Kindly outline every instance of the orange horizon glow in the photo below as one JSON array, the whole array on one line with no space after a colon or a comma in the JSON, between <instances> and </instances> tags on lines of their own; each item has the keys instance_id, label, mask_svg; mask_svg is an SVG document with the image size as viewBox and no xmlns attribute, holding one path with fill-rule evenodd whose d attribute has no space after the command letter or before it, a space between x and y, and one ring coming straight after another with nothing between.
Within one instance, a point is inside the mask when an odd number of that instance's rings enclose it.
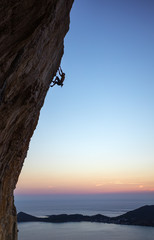
<instances>
[{"instance_id":1,"label":"orange horizon glow","mask_svg":"<svg viewBox=\"0 0 154 240\"><path fill-rule=\"evenodd\" d=\"M40 179L39 180L37 176L33 177L30 177L26 179L21 178L17 186L17 189L15 190L15 194L93 194L116 193L129 193L133 192L135 193L154 192L154 181L145 179L140 180L138 179L131 179L133 180L127 179L113 179L109 180L104 178L100 179L93 176L90 177L80 176L79 180L76 176L71 176L70 178L62 177L49 177L49 176L45 178L45 176Z\"/></svg>"},{"instance_id":2,"label":"orange horizon glow","mask_svg":"<svg viewBox=\"0 0 154 240\"><path fill-rule=\"evenodd\" d=\"M40 190L34 189L27 189L21 190L21 189L19 190L15 190L15 195L43 195L41 196L46 195L91 195L114 194L145 194L150 193L154 194L154 190L149 190L139 191L141 190L135 191L136 190L132 191L131 190L129 191L117 191L95 192L90 191L92 192L78 191L75 192L71 191L67 191L55 192L57 191L50 193L52 192L47 191L44 189L38 189Z\"/></svg>"}]
</instances>

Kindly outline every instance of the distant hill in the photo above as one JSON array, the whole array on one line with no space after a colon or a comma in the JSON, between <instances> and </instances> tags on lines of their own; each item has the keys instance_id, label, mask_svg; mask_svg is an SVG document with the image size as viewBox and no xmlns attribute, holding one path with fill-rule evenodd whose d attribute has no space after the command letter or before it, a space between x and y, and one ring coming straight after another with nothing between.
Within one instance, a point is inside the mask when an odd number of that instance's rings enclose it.
<instances>
[{"instance_id":1,"label":"distant hill","mask_svg":"<svg viewBox=\"0 0 154 240\"><path fill-rule=\"evenodd\" d=\"M113 218L112 219L117 221L122 224L140 225L147 226L154 226L154 205L150 205L149 207L148 205L139 208L132 211L130 211L120 216Z\"/></svg>"},{"instance_id":2,"label":"distant hill","mask_svg":"<svg viewBox=\"0 0 154 240\"><path fill-rule=\"evenodd\" d=\"M151 206L144 206L134 210L126 213L117 217L109 217L99 214L91 216L85 216L81 214L69 214L71 215L66 214L54 215L46 216L45 218L41 217L37 217L27 214L23 212L19 212L17 216L17 221L20 222L48 222L55 223L74 222L82 222L80 221L93 222L111 223L118 224L132 225L149 226L154 226L154 205L149 205Z\"/></svg>"},{"instance_id":3,"label":"distant hill","mask_svg":"<svg viewBox=\"0 0 154 240\"><path fill-rule=\"evenodd\" d=\"M38 222L40 219L40 222L42 218L40 218L27 214L23 212L19 212L17 215L17 221L20 222L33 222L31 221Z\"/></svg>"}]
</instances>

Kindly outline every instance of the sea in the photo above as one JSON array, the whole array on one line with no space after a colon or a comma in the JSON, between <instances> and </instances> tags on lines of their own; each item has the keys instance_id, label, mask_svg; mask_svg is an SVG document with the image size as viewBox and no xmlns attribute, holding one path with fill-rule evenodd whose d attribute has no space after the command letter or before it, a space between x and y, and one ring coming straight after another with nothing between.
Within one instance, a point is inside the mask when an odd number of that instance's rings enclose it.
<instances>
[{"instance_id":1,"label":"sea","mask_svg":"<svg viewBox=\"0 0 154 240\"><path fill-rule=\"evenodd\" d=\"M17 212L21 211L35 216L39 216L44 217L48 215L59 214L77 214L89 215L102 214L108 216L117 216L145 205L154 205L154 193L140 193L136 194L113 194L69 195L63 195L23 196L15 195L15 201ZM69 223L49 223L29 222L27 223L19 223L18 226L19 231L18 236L18 240L89 240L154 240L154 227L135 226L119 225L115 224L93 223L89 222Z\"/></svg>"}]
</instances>

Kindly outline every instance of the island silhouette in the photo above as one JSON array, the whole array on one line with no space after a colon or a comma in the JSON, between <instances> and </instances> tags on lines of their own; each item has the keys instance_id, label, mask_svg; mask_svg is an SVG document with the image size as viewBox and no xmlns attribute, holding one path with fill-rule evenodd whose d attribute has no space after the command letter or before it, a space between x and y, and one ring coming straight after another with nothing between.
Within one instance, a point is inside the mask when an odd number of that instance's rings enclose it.
<instances>
[{"instance_id":1,"label":"island silhouette","mask_svg":"<svg viewBox=\"0 0 154 240\"><path fill-rule=\"evenodd\" d=\"M36 217L23 212L19 212L17 215L17 220L19 223L22 222L46 222L56 223L77 222L83 222L81 221L88 222L92 222L109 223L127 225L151 226L154 227L154 205L146 205L139 208L116 217L110 217L99 214L90 216L86 215L78 214L66 214L52 215L48 215L44 217Z\"/></svg>"}]
</instances>

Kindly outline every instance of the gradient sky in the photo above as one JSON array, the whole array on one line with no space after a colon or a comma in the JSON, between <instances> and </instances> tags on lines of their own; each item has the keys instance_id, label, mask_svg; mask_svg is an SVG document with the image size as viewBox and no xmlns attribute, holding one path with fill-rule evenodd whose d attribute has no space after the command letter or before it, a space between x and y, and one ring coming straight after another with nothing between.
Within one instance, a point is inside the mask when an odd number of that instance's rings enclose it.
<instances>
[{"instance_id":1,"label":"gradient sky","mask_svg":"<svg viewBox=\"0 0 154 240\"><path fill-rule=\"evenodd\" d=\"M39 123L30 144L30 149L17 185L16 194L29 194L40 193L44 194L61 193L89 193L154 191L154 43L154 0L76 0L71 11L71 21L70 30L65 39L65 53L62 60L62 68L66 75L66 79L63 88L57 86L49 89L45 103L40 116Z\"/></svg>"}]
</instances>

